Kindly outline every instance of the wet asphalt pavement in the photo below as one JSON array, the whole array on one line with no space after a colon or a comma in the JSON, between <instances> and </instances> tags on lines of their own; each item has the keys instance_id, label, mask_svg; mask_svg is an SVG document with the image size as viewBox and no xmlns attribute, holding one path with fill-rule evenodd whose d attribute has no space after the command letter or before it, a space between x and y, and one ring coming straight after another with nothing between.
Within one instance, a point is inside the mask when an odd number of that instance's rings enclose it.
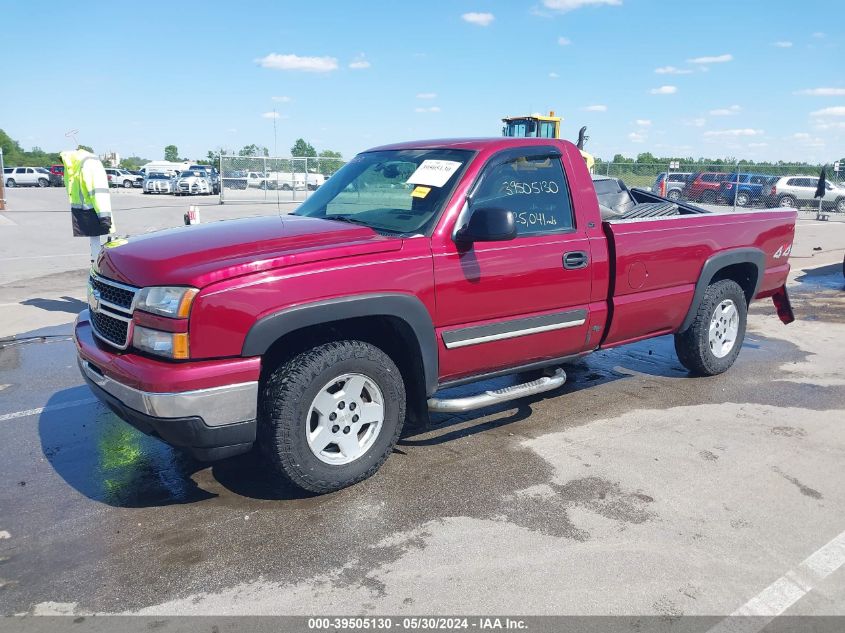
<instances>
[{"instance_id":1,"label":"wet asphalt pavement","mask_svg":"<svg viewBox=\"0 0 845 633\"><path fill-rule=\"evenodd\" d=\"M127 426L94 399L79 377L68 325L26 333L0 352L0 613L461 613L730 614L845 530L845 291L840 263L797 274L791 289L799 321L782 327L768 301L753 305L744 348L732 371L710 379L690 378L675 357L670 336L596 354L566 368L570 380L560 391L465 415L436 417L428 431L405 435L382 470L373 479L334 494L312 497L266 480L260 463L251 454L211 465L199 463ZM814 581L787 613L845 614L845 570L838 568Z\"/></svg>"}]
</instances>

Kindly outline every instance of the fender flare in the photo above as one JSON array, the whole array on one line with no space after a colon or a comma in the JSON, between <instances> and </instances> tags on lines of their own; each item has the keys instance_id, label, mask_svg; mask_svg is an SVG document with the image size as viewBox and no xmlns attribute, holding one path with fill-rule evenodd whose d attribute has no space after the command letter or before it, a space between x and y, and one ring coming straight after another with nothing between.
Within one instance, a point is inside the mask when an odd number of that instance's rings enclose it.
<instances>
[{"instance_id":1,"label":"fender flare","mask_svg":"<svg viewBox=\"0 0 845 633\"><path fill-rule=\"evenodd\" d=\"M430 395L436 391L438 380L438 348L434 325L430 313L416 296L399 293L378 293L336 298L298 305L263 317L253 324L246 336L242 349L242 356L262 356L281 336L306 327L361 317L386 316L398 318L408 325L414 334L418 345L426 384L426 393Z\"/></svg>"},{"instance_id":2,"label":"fender flare","mask_svg":"<svg viewBox=\"0 0 845 633\"><path fill-rule=\"evenodd\" d=\"M753 301L754 297L758 294L765 270L765 254L759 248L739 248L718 253L712 256L705 261L698 279L691 304L687 314L678 331L679 333L685 331L691 326L703 297L704 293L717 273L721 270L729 266L742 263L751 263L757 268L757 274L754 289L748 301Z\"/></svg>"}]
</instances>

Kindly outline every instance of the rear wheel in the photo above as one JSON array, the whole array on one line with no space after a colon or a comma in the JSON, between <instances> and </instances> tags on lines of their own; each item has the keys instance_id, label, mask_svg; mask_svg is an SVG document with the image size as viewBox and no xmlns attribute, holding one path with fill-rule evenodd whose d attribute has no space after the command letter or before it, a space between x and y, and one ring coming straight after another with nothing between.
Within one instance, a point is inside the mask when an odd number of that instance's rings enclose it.
<instances>
[{"instance_id":1,"label":"rear wheel","mask_svg":"<svg viewBox=\"0 0 845 633\"><path fill-rule=\"evenodd\" d=\"M390 455L401 431L405 415L405 390L400 372L389 356L372 344L351 340L323 344L299 354L281 365L263 382L259 403L259 444L274 471L282 478L308 491L322 493L338 490L372 476Z\"/></svg>"},{"instance_id":2,"label":"rear wheel","mask_svg":"<svg viewBox=\"0 0 845 633\"><path fill-rule=\"evenodd\" d=\"M840 213L845 213L845 198L841 198L836 201L835 206L837 212Z\"/></svg>"},{"instance_id":3,"label":"rear wheel","mask_svg":"<svg viewBox=\"0 0 845 633\"><path fill-rule=\"evenodd\" d=\"M6 180L5 186L10 188L14 188L16 185L16 183L14 179L11 178Z\"/></svg>"},{"instance_id":4,"label":"rear wheel","mask_svg":"<svg viewBox=\"0 0 845 633\"><path fill-rule=\"evenodd\" d=\"M668 192L666 197L670 200L675 201L679 200L680 198L680 191L676 189L673 189Z\"/></svg>"},{"instance_id":5,"label":"rear wheel","mask_svg":"<svg viewBox=\"0 0 845 633\"><path fill-rule=\"evenodd\" d=\"M674 337L676 351L680 361L689 370L696 375L711 376L724 372L733 365L740 351L745 334L747 318L747 306L745 294L740 286L732 280L723 280L712 284L706 289L693 321L688 329Z\"/></svg>"},{"instance_id":6,"label":"rear wheel","mask_svg":"<svg viewBox=\"0 0 845 633\"><path fill-rule=\"evenodd\" d=\"M741 192L737 194L736 202L738 206L748 206L750 202L750 195L746 192Z\"/></svg>"}]
</instances>

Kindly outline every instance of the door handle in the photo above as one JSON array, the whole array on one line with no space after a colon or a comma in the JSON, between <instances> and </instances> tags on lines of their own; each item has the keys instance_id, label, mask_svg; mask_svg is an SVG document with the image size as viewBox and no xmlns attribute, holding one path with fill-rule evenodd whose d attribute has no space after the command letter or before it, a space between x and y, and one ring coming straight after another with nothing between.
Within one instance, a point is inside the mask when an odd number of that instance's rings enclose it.
<instances>
[{"instance_id":1,"label":"door handle","mask_svg":"<svg viewBox=\"0 0 845 633\"><path fill-rule=\"evenodd\" d=\"M589 258L588 253L583 251L571 251L564 254L562 259L563 269L573 270L582 269L588 266Z\"/></svg>"}]
</instances>

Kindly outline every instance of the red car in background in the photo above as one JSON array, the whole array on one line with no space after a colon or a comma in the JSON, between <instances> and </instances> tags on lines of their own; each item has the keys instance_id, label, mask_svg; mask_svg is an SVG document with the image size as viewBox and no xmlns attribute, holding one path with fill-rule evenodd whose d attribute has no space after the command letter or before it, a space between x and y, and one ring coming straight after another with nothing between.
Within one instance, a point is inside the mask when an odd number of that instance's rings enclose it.
<instances>
[{"instance_id":1,"label":"red car in background","mask_svg":"<svg viewBox=\"0 0 845 633\"><path fill-rule=\"evenodd\" d=\"M696 172L691 176L687 185L684 190L683 195L687 200L698 202L714 204L718 202L718 194L721 183L729 178L730 174L717 172Z\"/></svg>"},{"instance_id":2,"label":"red car in background","mask_svg":"<svg viewBox=\"0 0 845 633\"><path fill-rule=\"evenodd\" d=\"M50 185L59 187L64 186L64 164L57 164L49 166L50 180Z\"/></svg>"}]
</instances>

